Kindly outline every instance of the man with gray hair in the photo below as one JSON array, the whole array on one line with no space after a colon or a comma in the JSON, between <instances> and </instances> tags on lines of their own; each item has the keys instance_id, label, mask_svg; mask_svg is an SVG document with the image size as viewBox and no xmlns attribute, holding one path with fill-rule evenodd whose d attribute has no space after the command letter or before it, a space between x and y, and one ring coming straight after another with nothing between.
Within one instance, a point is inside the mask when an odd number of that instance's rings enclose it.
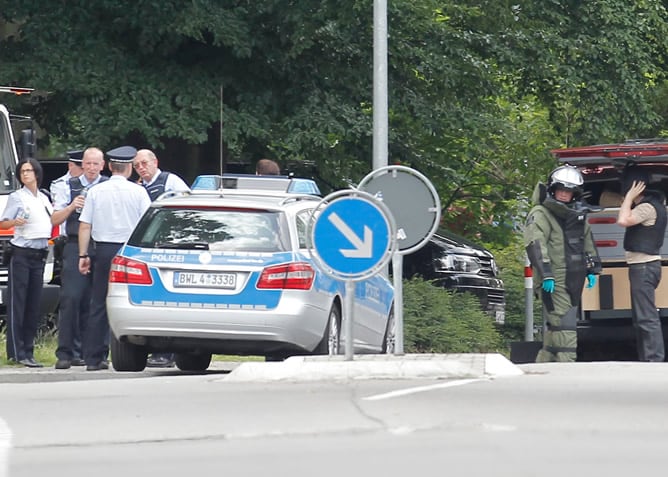
<instances>
[{"instance_id":1,"label":"man with gray hair","mask_svg":"<svg viewBox=\"0 0 668 477\"><path fill-rule=\"evenodd\" d=\"M146 190L152 202L163 193L169 191L188 191L190 190L186 183L178 176L172 173L160 170L158 166L158 159L153 151L146 149L140 149L136 154L133 160L133 166L140 177L140 183ZM147 360L147 367L173 367L175 363L173 353L153 353Z\"/></svg>"}]
</instances>

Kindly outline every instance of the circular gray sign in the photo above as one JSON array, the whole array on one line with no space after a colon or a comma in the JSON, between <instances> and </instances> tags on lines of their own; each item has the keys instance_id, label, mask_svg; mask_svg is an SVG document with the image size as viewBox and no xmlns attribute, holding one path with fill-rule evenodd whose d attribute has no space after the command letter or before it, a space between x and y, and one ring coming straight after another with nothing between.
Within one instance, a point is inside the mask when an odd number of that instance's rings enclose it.
<instances>
[{"instance_id":1,"label":"circular gray sign","mask_svg":"<svg viewBox=\"0 0 668 477\"><path fill-rule=\"evenodd\" d=\"M437 229L440 219L440 200L434 187L426 177L414 169L403 166L388 166L376 170L367 175L360 183L358 188L374 196L386 205L395 219L397 230L397 251L403 254L407 254L422 247L429 239Z\"/></svg>"}]
</instances>

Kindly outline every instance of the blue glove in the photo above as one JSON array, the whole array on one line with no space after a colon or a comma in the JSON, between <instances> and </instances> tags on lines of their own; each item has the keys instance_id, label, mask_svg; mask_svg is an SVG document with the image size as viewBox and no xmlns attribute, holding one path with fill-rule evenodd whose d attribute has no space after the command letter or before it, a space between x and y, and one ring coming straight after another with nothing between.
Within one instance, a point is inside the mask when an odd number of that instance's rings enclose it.
<instances>
[{"instance_id":1,"label":"blue glove","mask_svg":"<svg viewBox=\"0 0 668 477\"><path fill-rule=\"evenodd\" d=\"M592 288L596 285L597 279L596 275L592 274L588 274L587 276L587 280L588 282L586 286L586 288Z\"/></svg>"},{"instance_id":2,"label":"blue glove","mask_svg":"<svg viewBox=\"0 0 668 477\"><path fill-rule=\"evenodd\" d=\"M547 278L543 280L542 287L543 290L548 293L552 293L554 292L555 284L555 280L551 278Z\"/></svg>"}]
</instances>

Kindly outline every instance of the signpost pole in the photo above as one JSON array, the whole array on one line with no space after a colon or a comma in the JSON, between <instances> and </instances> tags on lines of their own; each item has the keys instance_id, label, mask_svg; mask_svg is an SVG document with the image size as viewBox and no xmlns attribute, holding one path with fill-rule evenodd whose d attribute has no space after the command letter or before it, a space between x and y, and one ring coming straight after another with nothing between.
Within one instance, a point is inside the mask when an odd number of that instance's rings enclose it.
<instances>
[{"instance_id":1,"label":"signpost pole","mask_svg":"<svg viewBox=\"0 0 668 477\"><path fill-rule=\"evenodd\" d=\"M395 320L395 342L394 355L404 355L403 275L403 255L419 249L428 242L436 230L440 221L440 200L434 187L428 179L416 170L403 166L388 166L375 170L363 178L359 185L360 190L370 193L388 207L396 225L398 246L392 257L393 284L395 292L394 312Z\"/></svg>"},{"instance_id":2,"label":"signpost pole","mask_svg":"<svg viewBox=\"0 0 668 477\"><path fill-rule=\"evenodd\" d=\"M403 308L403 254L399 253L395 253L392 258L393 276L393 284L395 292L394 312L395 322L395 345L394 354L398 356L404 355L404 331Z\"/></svg>"},{"instance_id":3,"label":"signpost pole","mask_svg":"<svg viewBox=\"0 0 668 477\"><path fill-rule=\"evenodd\" d=\"M353 314L355 291L355 282L351 280L346 280L345 285L345 310L344 314L345 320L344 319L345 350L345 360L349 362L353 360Z\"/></svg>"}]
</instances>

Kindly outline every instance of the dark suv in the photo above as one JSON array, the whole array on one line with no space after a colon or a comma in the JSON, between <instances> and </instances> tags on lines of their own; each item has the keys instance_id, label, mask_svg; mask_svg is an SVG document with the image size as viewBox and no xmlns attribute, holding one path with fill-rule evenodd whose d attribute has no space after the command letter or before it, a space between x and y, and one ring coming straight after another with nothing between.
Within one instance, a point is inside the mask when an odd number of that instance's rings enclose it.
<instances>
[{"instance_id":1,"label":"dark suv","mask_svg":"<svg viewBox=\"0 0 668 477\"><path fill-rule=\"evenodd\" d=\"M456 291L472 293L479 298L482 309L492 316L497 324L503 324L505 320L505 295L503 282L499 277L499 272L492 253L484 248L452 233L440 229L429 241L425 246L403 258L403 271L405 279L418 275L427 280L433 280L435 285Z\"/></svg>"}]
</instances>

